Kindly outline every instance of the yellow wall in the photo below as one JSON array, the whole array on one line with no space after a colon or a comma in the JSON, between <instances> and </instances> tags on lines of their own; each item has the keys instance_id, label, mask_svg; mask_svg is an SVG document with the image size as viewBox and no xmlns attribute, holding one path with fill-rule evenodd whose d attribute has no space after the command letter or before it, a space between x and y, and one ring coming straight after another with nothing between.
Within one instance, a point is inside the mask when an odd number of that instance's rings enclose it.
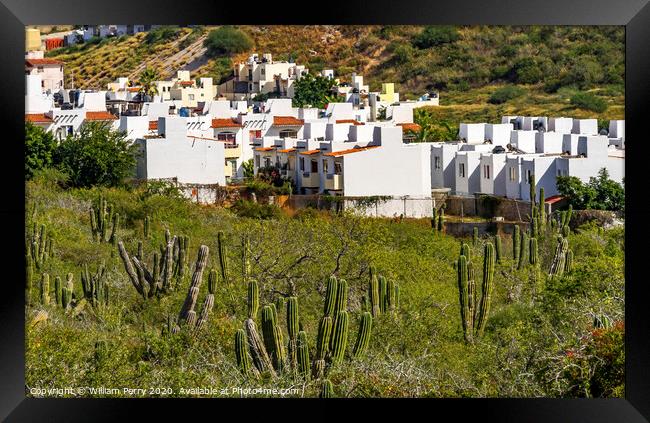
<instances>
[{"instance_id":1,"label":"yellow wall","mask_svg":"<svg viewBox=\"0 0 650 423\"><path fill-rule=\"evenodd\" d=\"M41 50L41 45L40 30L33 28L26 28L26 51Z\"/></svg>"},{"instance_id":2,"label":"yellow wall","mask_svg":"<svg viewBox=\"0 0 650 423\"><path fill-rule=\"evenodd\" d=\"M398 100L395 97L395 92L394 83L382 83L382 91L380 95L381 100L387 102L393 102Z\"/></svg>"}]
</instances>

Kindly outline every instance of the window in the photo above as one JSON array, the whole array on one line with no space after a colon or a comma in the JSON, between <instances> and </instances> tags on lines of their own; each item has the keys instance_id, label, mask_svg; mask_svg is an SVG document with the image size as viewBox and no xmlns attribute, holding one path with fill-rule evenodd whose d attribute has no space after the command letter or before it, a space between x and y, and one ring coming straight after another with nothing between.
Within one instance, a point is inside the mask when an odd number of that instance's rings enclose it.
<instances>
[{"instance_id":1,"label":"window","mask_svg":"<svg viewBox=\"0 0 650 423\"><path fill-rule=\"evenodd\" d=\"M300 171L304 171L305 169L304 157L300 157L299 160L299 169Z\"/></svg>"},{"instance_id":2,"label":"window","mask_svg":"<svg viewBox=\"0 0 650 423\"><path fill-rule=\"evenodd\" d=\"M516 177L516 169L514 167L510 167L509 170L509 177L510 181L515 181Z\"/></svg>"},{"instance_id":3,"label":"window","mask_svg":"<svg viewBox=\"0 0 650 423\"><path fill-rule=\"evenodd\" d=\"M490 179L490 166L488 165L484 165L484 178L486 179Z\"/></svg>"},{"instance_id":4,"label":"window","mask_svg":"<svg viewBox=\"0 0 650 423\"><path fill-rule=\"evenodd\" d=\"M281 130L279 134L280 138L297 138L297 131L295 130Z\"/></svg>"},{"instance_id":5,"label":"window","mask_svg":"<svg viewBox=\"0 0 650 423\"><path fill-rule=\"evenodd\" d=\"M192 100L196 99L195 98L194 94L189 94L188 97L188 99L192 101Z\"/></svg>"},{"instance_id":6,"label":"window","mask_svg":"<svg viewBox=\"0 0 650 423\"><path fill-rule=\"evenodd\" d=\"M255 138L261 138L262 135L261 130L251 130L253 131L249 131L249 138L250 142L253 142Z\"/></svg>"},{"instance_id":7,"label":"window","mask_svg":"<svg viewBox=\"0 0 650 423\"><path fill-rule=\"evenodd\" d=\"M249 81L252 81L253 79L253 73L252 69L249 69L248 72L248 77ZM250 88L252 89L252 84L250 84Z\"/></svg>"},{"instance_id":8,"label":"window","mask_svg":"<svg viewBox=\"0 0 650 423\"><path fill-rule=\"evenodd\" d=\"M328 163L327 159L323 159L323 171L324 173L328 173Z\"/></svg>"},{"instance_id":9,"label":"window","mask_svg":"<svg viewBox=\"0 0 650 423\"><path fill-rule=\"evenodd\" d=\"M312 159L311 162L311 172L313 173L317 173L318 171L318 163L316 159Z\"/></svg>"},{"instance_id":10,"label":"window","mask_svg":"<svg viewBox=\"0 0 650 423\"><path fill-rule=\"evenodd\" d=\"M463 163L459 163L459 176L461 177L465 177L465 164Z\"/></svg>"},{"instance_id":11,"label":"window","mask_svg":"<svg viewBox=\"0 0 650 423\"><path fill-rule=\"evenodd\" d=\"M342 174L342 167L340 162L335 162L334 165L334 173L338 175Z\"/></svg>"},{"instance_id":12,"label":"window","mask_svg":"<svg viewBox=\"0 0 650 423\"><path fill-rule=\"evenodd\" d=\"M225 141L231 144L236 144L236 134L231 132L222 132L218 134L217 135L217 140L221 141Z\"/></svg>"},{"instance_id":13,"label":"window","mask_svg":"<svg viewBox=\"0 0 650 423\"><path fill-rule=\"evenodd\" d=\"M435 156L434 159L434 165L435 169L441 169L441 163L440 156Z\"/></svg>"}]
</instances>

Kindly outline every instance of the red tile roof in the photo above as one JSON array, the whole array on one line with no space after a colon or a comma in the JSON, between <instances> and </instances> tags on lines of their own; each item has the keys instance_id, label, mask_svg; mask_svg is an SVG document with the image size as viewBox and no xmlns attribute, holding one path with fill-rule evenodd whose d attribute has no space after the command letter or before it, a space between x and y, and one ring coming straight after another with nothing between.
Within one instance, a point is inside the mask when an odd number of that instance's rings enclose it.
<instances>
[{"instance_id":1,"label":"red tile roof","mask_svg":"<svg viewBox=\"0 0 650 423\"><path fill-rule=\"evenodd\" d=\"M259 147L254 149L257 151L261 151L262 152L266 151L270 151L274 150L274 147Z\"/></svg>"},{"instance_id":2,"label":"red tile roof","mask_svg":"<svg viewBox=\"0 0 650 423\"><path fill-rule=\"evenodd\" d=\"M57 60L48 58L45 58L41 59L25 59L25 60L26 65L33 66L31 67L46 65L62 65L65 63L64 62Z\"/></svg>"},{"instance_id":3,"label":"red tile roof","mask_svg":"<svg viewBox=\"0 0 650 423\"><path fill-rule=\"evenodd\" d=\"M127 87L127 91L130 92L138 92L142 89L139 87Z\"/></svg>"},{"instance_id":4,"label":"red tile roof","mask_svg":"<svg viewBox=\"0 0 650 423\"><path fill-rule=\"evenodd\" d=\"M340 120L336 120L336 123L339 124L349 123L355 125L365 125L365 123L352 119L342 119Z\"/></svg>"},{"instance_id":5,"label":"red tile roof","mask_svg":"<svg viewBox=\"0 0 650 423\"><path fill-rule=\"evenodd\" d=\"M409 131L418 132L421 130L421 126L419 124L413 123L400 123L396 125L398 126L402 126L404 131Z\"/></svg>"},{"instance_id":6,"label":"red tile roof","mask_svg":"<svg viewBox=\"0 0 650 423\"><path fill-rule=\"evenodd\" d=\"M86 112L86 120L117 120L118 118L114 115L108 112L104 111L99 111L101 112Z\"/></svg>"},{"instance_id":7,"label":"red tile roof","mask_svg":"<svg viewBox=\"0 0 650 423\"><path fill-rule=\"evenodd\" d=\"M288 153L296 151L296 148L287 148L289 149L284 149L278 150L278 152L283 153Z\"/></svg>"},{"instance_id":8,"label":"red tile roof","mask_svg":"<svg viewBox=\"0 0 650 423\"><path fill-rule=\"evenodd\" d=\"M544 202L548 204L553 204L564 199L564 197L560 195L555 195L545 199Z\"/></svg>"},{"instance_id":9,"label":"red tile roof","mask_svg":"<svg viewBox=\"0 0 650 423\"><path fill-rule=\"evenodd\" d=\"M212 128L239 128L243 127L243 125L239 123L234 119L230 118L231 119L212 119L211 129Z\"/></svg>"},{"instance_id":10,"label":"red tile roof","mask_svg":"<svg viewBox=\"0 0 650 423\"><path fill-rule=\"evenodd\" d=\"M25 114L25 121L27 122L38 123L49 123L53 122L53 119L49 117L45 116L45 114Z\"/></svg>"},{"instance_id":11,"label":"red tile roof","mask_svg":"<svg viewBox=\"0 0 650 423\"><path fill-rule=\"evenodd\" d=\"M344 150L332 152L324 154L326 156L338 157L344 155L359 152L364 151L375 148L377 148L380 146L368 146L366 147L362 147Z\"/></svg>"},{"instance_id":12,"label":"red tile roof","mask_svg":"<svg viewBox=\"0 0 650 423\"><path fill-rule=\"evenodd\" d=\"M321 150L317 149L315 150L308 150L300 153L300 154L307 155L312 155L320 153Z\"/></svg>"},{"instance_id":13,"label":"red tile roof","mask_svg":"<svg viewBox=\"0 0 650 423\"><path fill-rule=\"evenodd\" d=\"M149 121L149 127L148 125L149 130L157 130L158 128L158 121L154 121L156 120L152 121Z\"/></svg>"},{"instance_id":14,"label":"red tile roof","mask_svg":"<svg viewBox=\"0 0 650 423\"><path fill-rule=\"evenodd\" d=\"M278 126L301 126L304 124L304 120L295 118L296 117L288 116L274 116L273 121L273 125Z\"/></svg>"},{"instance_id":15,"label":"red tile roof","mask_svg":"<svg viewBox=\"0 0 650 423\"><path fill-rule=\"evenodd\" d=\"M194 82L192 81L180 81L179 84L183 86L190 86L194 84Z\"/></svg>"}]
</instances>

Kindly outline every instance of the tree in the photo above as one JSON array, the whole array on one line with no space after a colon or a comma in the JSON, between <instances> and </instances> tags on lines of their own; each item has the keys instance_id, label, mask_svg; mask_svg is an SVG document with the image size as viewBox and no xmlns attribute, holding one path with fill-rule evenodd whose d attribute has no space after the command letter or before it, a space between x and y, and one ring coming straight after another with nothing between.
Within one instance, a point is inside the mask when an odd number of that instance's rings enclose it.
<instances>
[{"instance_id":1,"label":"tree","mask_svg":"<svg viewBox=\"0 0 650 423\"><path fill-rule=\"evenodd\" d=\"M254 46L253 42L249 36L240 30L231 26L223 26L210 32L204 42L204 45L207 49L206 54L211 57L226 55L236 53L241 53L249 50Z\"/></svg>"},{"instance_id":2,"label":"tree","mask_svg":"<svg viewBox=\"0 0 650 423\"><path fill-rule=\"evenodd\" d=\"M133 174L135 167L137 146L127 141L125 132L111 129L110 124L105 122L91 122L83 125L78 134L70 136L63 140L57 149L55 156L55 165L70 176L69 182L72 187L113 186L121 184L125 178Z\"/></svg>"},{"instance_id":3,"label":"tree","mask_svg":"<svg viewBox=\"0 0 650 423\"><path fill-rule=\"evenodd\" d=\"M243 173L244 177L246 178L250 178L254 177L254 166L253 159L249 159L249 160L242 163Z\"/></svg>"},{"instance_id":4,"label":"tree","mask_svg":"<svg viewBox=\"0 0 650 423\"><path fill-rule=\"evenodd\" d=\"M51 167L53 163L54 154L57 146L56 142L52 134L39 127L27 122L25 125L26 138L25 136L25 175L26 179L31 179L36 171Z\"/></svg>"},{"instance_id":5,"label":"tree","mask_svg":"<svg viewBox=\"0 0 650 423\"><path fill-rule=\"evenodd\" d=\"M428 26L419 34L415 37L413 43L416 48L424 49L456 41L459 37L457 29L452 26Z\"/></svg>"},{"instance_id":6,"label":"tree","mask_svg":"<svg viewBox=\"0 0 650 423\"><path fill-rule=\"evenodd\" d=\"M587 184L582 183L579 178L570 176L557 177L557 185L558 191L562 196L566 197L570 204L576 209L588 209L618 211L624 211L625 203L625 198L624 187L620 184L610 179L607 170L604 168L599 171L597 178L592 176Z\"/></svg>"},{"instance_id":7,"label":"tree","mask_svg":"<svg viewBox=\"0 0 650 423\"><path fill-rule=\"evenodd\" d=\"M332 79L318 75L314 76L307 73L294 83L294 88L293 107L310 107L325 108L327 103L339 101L333 90L337 83Z\"/></svg>"},{"instance_id":8,"label":"tree","mask_svg":"<svg viewBox=\"0 0 650 423\"><path fill-rule=\"evenodd\" d=\"M572 105L578 108L582 109L596 112L601 113L607 110L608 106L605 100L587 92L579 92L572 96L570 100Z\"/></svg>"},{"instance_id":9,"label":"tree","mask_svg":"<svg viewBox=\"0 0 650 423\"><path fill-rule=\"evenodd\" d=\"M156 70L152 68L147 68L142 71L139 77L138 83L141 87L140 92L142 96L152 96L158 93L155 83L155 81L159 80L160 76Z\"/></svg>"}]
</instances>

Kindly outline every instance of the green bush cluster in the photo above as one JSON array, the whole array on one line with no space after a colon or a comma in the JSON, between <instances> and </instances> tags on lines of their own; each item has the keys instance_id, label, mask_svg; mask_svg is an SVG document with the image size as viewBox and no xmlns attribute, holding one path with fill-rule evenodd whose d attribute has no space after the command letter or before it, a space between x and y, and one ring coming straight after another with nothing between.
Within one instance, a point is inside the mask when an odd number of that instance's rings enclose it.
<instances>
[{"instance_id":1,"label":"green bush cluster","mask_svg":"<svg viewBox=\"0 0 650 423\"><path fill-rule=\"evenodd\" d=\"M608 106L605 100L593 94L586 92L580 92L573 95L570 100L571 104L577 108L591 111L601 113L607 110Z\"/></svg>"},{"instance_id":2,"label":"green bush cluster","mask_svg":"<svg viewBox=\"0 0 650 423\"><path fill-rule=\"evenodd\" d=\"M501 104L507 102L507 101L521 96L525 94L525 90L520 87L516 86L505 86L494 91L489 97L488 102L492 104Z\"/></svg>"},{"instance_id":3,"label":"green bush cluster","mask_svg":"<svg viewBox=\"0 0 650 423\"><path fill-rule=\"evenodd\" d=\"M253 41L246 33L232 26L223 26L210 32L205 40L204 45L207 49L207 55L210 57L215 57L244 52L250 50L253 46Z\"/></svg>"}]
</instances>

